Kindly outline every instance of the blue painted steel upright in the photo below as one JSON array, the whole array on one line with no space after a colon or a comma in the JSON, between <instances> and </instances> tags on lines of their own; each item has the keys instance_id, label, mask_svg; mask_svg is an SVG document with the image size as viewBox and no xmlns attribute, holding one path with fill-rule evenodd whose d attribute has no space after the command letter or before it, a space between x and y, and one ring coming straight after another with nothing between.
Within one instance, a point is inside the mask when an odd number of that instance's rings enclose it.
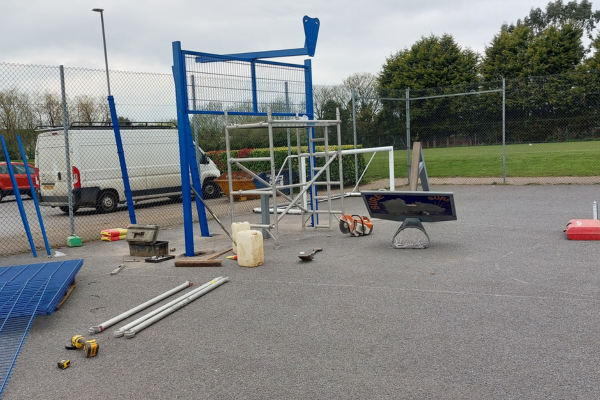
<instances>
[{"instance_id":1,"label":"blue painted steel upright","mask_svg":"<svg viewBox=\"0 0 600 400\"><path fill-rule=\"evenodd\" d=\"M312 87L312 75L311 60L308 59L303 62L306 67L305 72L305 85L306 107L306 113L309 120L314 120L314 105ZM316 144L309 139L314 139L314 128L307 128L307 136L308 146L311 146L313 152L316 152ZM317 195L317 187L315 185L313 194L313 189L310 190L311 206L312 210L318 210L318 203L314 197ZM309 182L313 177L313 169L316 167L314 157L311 163L309 157ZM311 224L313 227L318 224L319 216L317 213L316 219L314 213L311 217Z\"/></svg>"},{"instance_id":2,"label":"blue painted steel upright","mask_svg":"<svg viewBox=\"0 0 600 400\"><path fill-rule=\"evenodd\" d=\"M49 257L51 254L51 252L47 237L46 232L43 221L35 189L31 176L28 165L28 161L21 140L20 135L16 135L22 159L26 167L25 168L29 184L30 189L34 203L40 227L43 237L47 254Z\"/></svg>"},{"instance_id":3,"label":"blue painted steel upright","mask_svg":"<svg viewBox=\"0 0 600 400\"><path fill-rule=\"evenodd\" d=\"M192 135L191 126L189 122L189 118L185 118L185 123L186 147L187 151L186 155L190 168L191 175L194 188L196 188L199 195L203 196L202 186L200 177L199 168L196 155L196 150ZM197 212L199 217L199 223L202 236L206 237L210 236L207 220L205 207L201 201L196 201Z\"/></svg>"},{"instance_id":4,"label":"blue painted steel upright","mask_svg":"<svg viewBox=\"0 0 600 400\"><path fill-rule=\"evenodd\" d=\"M108 99L111 117L118 153L121 169L125 195L128 207L130 220L131 224L136 224L136 217L132 197L124 153L117 114L113 96L109 94Z\"/></svg>"},{"instance_id":5,"label":"blue painted steel upright","mask_svg":"<svg viewBox=\"0 0 600 400\"><path fill-rule=\"evenodd\" d=\"M7 166L8 171L13 189L14 196L15 196L20 214L24 228L26 232L31 249L34 257L38 257L36 251L32 236L25 211L20 193L16 180L14 173L6 144L3 135L0 135L0 139L2 146ZM34 194L32 192L32 197Z\"/></svg>"},{"instance_id":6,"label":"blue painted steel upright","mask_svg":"<svg viewBox=\"0 0 600 400\"><path fill-rule=\"evenodd\" d=\"M187 108L187 94L185 80L185 61L181 49L181 43L178 41L172 43L173 51L173 74L175 83L176 95L179 142L181 173L182 196L185 245L185 252L186 256L190 257L195 255L193 237L193 225L191 201L191 189L189 175L189 165L187 157L186 136L186 120L188 116L186 112Z\"/></svg>"}]
</instances>

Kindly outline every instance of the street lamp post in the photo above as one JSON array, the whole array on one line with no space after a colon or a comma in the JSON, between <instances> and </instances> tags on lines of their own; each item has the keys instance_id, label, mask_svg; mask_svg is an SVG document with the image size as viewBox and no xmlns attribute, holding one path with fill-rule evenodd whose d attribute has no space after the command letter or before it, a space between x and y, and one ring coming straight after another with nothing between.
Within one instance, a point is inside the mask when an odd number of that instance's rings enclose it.
<instances>
[{"instance_id":1,"label":"street lamp post","mask_svg":"<svg viewBox=\"0 0 600 400\"><path fill-rule=\"evenodd\" d=\"M110 86L109 73L107 57L106 41L105 36L105 32L103 16L103 12L104 10L99 8L95 8L91 11L98 12L99 12L101 17L102 33L103 38L104 52L106 71L107 80L108 94L110 97L111 93Z\"/></svg>"},{"instance_id":2,"label":"street lamp post","mask_svg":"<svg viewBox=\"0 0 600 400\"><path fill-rule=\"evenodd\" d=\"M92 11L100 13L101 17L104 51L106 70L108 93L108 100L112 123L121 169L125 195L129 213L131 224L136 224L136 219L135 212L126 164L122 142L122 141L116 108L113 96L111 95L108 64L107 59L106 43L103 16L103 9L95 8Z\"/></svg>"}]
</instances>

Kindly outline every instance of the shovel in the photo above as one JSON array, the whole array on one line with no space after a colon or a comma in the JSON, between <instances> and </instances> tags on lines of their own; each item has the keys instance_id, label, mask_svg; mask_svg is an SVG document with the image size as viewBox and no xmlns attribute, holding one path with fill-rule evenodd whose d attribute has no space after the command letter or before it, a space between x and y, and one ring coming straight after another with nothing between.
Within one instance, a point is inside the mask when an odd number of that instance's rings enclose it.
<instances>
[{"instance_id":1,"label":"shovel","mask_svg":"<svg viewBox=\"0 0 600 400\"><path fill-rule=\"evenodd\" d=\"M312 252L309 254L304 254L304 252L301 252L299 256L300 259L304 261L312 261L316 253L323 250L322 248L314 248Z\"/></svg>"}]
</instances>

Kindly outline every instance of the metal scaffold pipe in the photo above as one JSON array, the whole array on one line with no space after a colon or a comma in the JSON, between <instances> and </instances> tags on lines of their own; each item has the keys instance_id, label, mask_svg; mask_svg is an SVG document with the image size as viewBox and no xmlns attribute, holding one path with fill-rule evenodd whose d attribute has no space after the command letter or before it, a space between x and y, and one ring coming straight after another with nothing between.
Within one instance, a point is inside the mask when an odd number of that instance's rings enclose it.
<instances>
[{"instance_id":1,"label":"metal scaffold pipe","mask_svg":"<svg viewBox=\"0 0 600 400\"><path fill-rule=\"evenodd\" d=\"M137 333L156 322L180 309L206 293L225 283L229 281L229 277L225 277L219 280L214 280L210 282L210 285L199 292L193 295L187 297L183 300L158 314L150 318L138 325L126 331L124 335L127 338L132 338Z\"/></svg>"},{"instance_id":2,"label":"metal scaffold pipe","mask_svg":"<svg viewBox=\"0 0 600 400\"><path fill-rule=\"evenodd\" d=\"M90 333L98 333L103 331L107 328L132 315L178 292L194 284L190 281L186 281L186 282L156 297L113 318L97 326L90 327L89 330Z\"/></svg>"},{"instance_id":3,"label":"metal scaffold pipe","mask_svg":"<svg viewBox=\"0 0 600 400\"><path fill-rule=\"evenodd\" d=\"M113 332L114 337L122 337L126 331L154 316L183 300L186 298L195 294L212 284L212 280L199 287L158 308L147 314L125 325L118 329ZM217 277L213 281L217 281L223 279L223 277Z\"/></svg>"}]
</instances>

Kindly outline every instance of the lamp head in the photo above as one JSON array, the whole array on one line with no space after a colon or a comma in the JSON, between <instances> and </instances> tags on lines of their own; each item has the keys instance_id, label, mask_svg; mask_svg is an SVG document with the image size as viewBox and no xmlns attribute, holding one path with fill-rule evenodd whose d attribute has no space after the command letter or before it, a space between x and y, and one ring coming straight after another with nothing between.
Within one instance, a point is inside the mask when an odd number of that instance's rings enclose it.
<instances>
[{"instance_id":1,"label":"lamp head","mask_svg":"<svg viewBox=\"0 0 600 400\"><path fill-rule=\"evenodd\" d=\"M98 12L102 13L104 10L104 9L99 8L95 8L91 11Z\"/></svg>"}]
</instances>

